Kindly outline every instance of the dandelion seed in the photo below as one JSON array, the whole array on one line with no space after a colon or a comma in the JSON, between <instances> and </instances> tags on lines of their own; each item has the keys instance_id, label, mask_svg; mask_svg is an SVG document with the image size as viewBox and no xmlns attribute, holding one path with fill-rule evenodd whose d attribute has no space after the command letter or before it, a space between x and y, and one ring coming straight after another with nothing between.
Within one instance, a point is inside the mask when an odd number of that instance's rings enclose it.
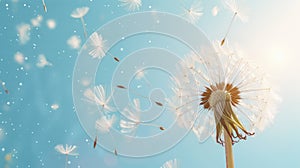
<instances>
[{"instance_id":1,"label":"dandelion seed","mask_svg":"<svg viewBox=\"0 0 300 168\"><path fill-rule=\"evenodd\" d=\"M96 136L93 144L93 148L96 148L97 143L98 139L98 136Z\"/></svg>"},{"instance_id":2,"label":"dandelion seed","mask_svg":"<svg viewBox=\"0 0 300 168\"><path fill-rule=\"evenodd\" d=\"M100 132L105 134L109 134L111 136L114 147L114 152L116 156L117 154L116 145L115 140L110 131L113 126L114 122L115 124L116 118L113 114L109 119L107 116L103 116L96 121L95 126L96 130ZM96 136L97 138L97 135Z\"/></svg>"},{"instance_id":3,"label":"dandelion seed","mask_svg":"<svg viewBox=\"0 0 300 168\"><path fill-rule=\"evenodd\" d=\"M42 0L43 7L45 12L47 12L47 8L46 4L44 0Z\"/></svg>"},{"instance_id":4,"label":"dandelion seed","mask_svg":"<svg viewBox=\"0 0 300 168\"><path fill-rule=\"evenodd\" d=\"M176 123L181 127L187 128L191 128L193 121L196 118L193 116L188 116L192 113L185 113L184 111L192 110L193 109L181 108L177 108L181 106L182 102L183 101L179 101L181 100L177 98L179 97L174 97L171 99L166 99L168 107L167 108L171 111L175 112L176 118ZM178 93L177 90L176 93ZM188 107L190 106L185 106Z\"/></svg>"},{"instance_id":5,"label":"dandelion seed","mask_svg":"<svg viewBox=\"0 0 300 168\"><path fill-rule=\"evenodd\" d=\"M114 57L114 60L118 62L121 61L116 57Z\"/></svg>"},{"instance_id":6,"label":"dandelion seed","mask_svg":"<svg viewBox=\"0 0 300 168\"><path fill-rule=\"evenodd\" d=\"M128 120L125 120L121 119L120 121L121 133L130 133L134 134L136 131L136 130L140 125L153 127L158 128L161 130L164 130L164 127L154 124L142 122L140 118L140 115L142 111L140 107L140 100L138 99L133 99L134 107L133 109L124 108L123 113Z\"/></svg>"},{"instance_id":7,"label":"dandelion seed","mask_svg":"<svg viewBox=\"0 0 300 168\"><path fill-rule=\"evenodd\" d=\"M178 168L179 167L176 159L172 160L170 160L164 163L162 167L161 165L161 168Z\"/></svg>"},{"instance_id":8,"label":"dandelion seed","mask_svg":"<svg viewBox=\"0 0 300 168\"><path fill-rule=\"evenodd\" d=\"M79 49L81 45L81 40L78 36L74 35L72 36L67 40L67 44L68 44L70 48L75 49Z\"/></svg>"},{"instance_id":9,"label":"dandelion seed","mask_svg":"<svg viewBox=\"0 0 300 168\"><path fill-rule=\"evenodd\" d=\"M40 54L38 57L38 62L37 60L36 66L40 68L44 68L46 66L52 66L52 63L48 61L46 57L44 56L46 55Z\"/></svg>"},{"instance_id":10,"label":"dandelion seed","mask_svg":"<svg viewBox=\"0 0 300 168\"><path fill-rule=\"evenodd\" d=\"M130 91L131 93L139 97L146 99L148 99L149 97L142 95L134 91L135 90L127 89L125 86L121 85L116 85L118 86L116 87L121 89ZM155 104L159 106L163 106L163 103L162 103L158 101L156 101L150 98L150 100L155 103Z\"/></svg>"},{"instance_id":11,"label":"dandelion seed","mask_svg":"<svg viewBox=\"0 0 300 168\"><path fill-rule=\"evenodd\" d=\"M52 104L51 107L51 109L55 110L59 109L59 105L57 104Z\"/></svg>"},{"instance_id":12,"label":"dandelion seed","mask_svg":"<svg viewBox=\"0 0 300 168\"><path fill-rule=\"evenodd\" d=\"M88 89L84 92L84 96L86 97L88 101L94 104L101 106L105 113L106 112L111 112L115 111L115 109L114 107L110 105L110 103L113 93L108 96L107 98L105 88L101 85L94 87L94 90L90 89Z\"/></svg>"},{"instance_id":13,"label":"dandelion seed","mask_svg":"<svg viewBox=\"0 0 300 168\"><path fill-rule=\"evenodd\" d=\"M40 27L41 21L42 23L43 17L40 15L38 15L38 16L32 19L31 18L31 23L33 27Z\"/></svg>"},{"instance_id":14,"label":"dandelion seed","mask_svg":"<svg viewBox=\"0 0 300 168\"><path fill-rule=\"evenodd\" d=\"M218 42L215 46L220 61L220 64L212 59L214 51L207 51L203 53L205 60L199 56L192 66L187 65L185 60L180 66L180 72L177 77L180 84L177 90L184 89L186 96L183 97L182 93L175 92L177 98L186 102L178 105L179 109L183 107L192 111L192 102L199 102L201 115L198 115L197 120L195 121L193 130L197 137L202 141L210 136L215 129L216 135L216 142L225 145L227 165L233 166L232 145L241 140L246 140L247 136L253 136L255 129L262 130L265 125L273 120L274 106L273 102L276 96L271 90L259 69L252 65L244 59L235 54L230 48L220 47ZM262 119L264 124L260 125ZM212 126L216 128L207 128ZM228 55L226 53L234 53ZM210 69L209 67L215 67Z\"/></svg>"},{"instance_id":15,"label":"dandelion seed","mask_svg":"<svg viewBox=\"0 0 300 168\"><path fill-rule=\"evenodd\" d=\"M20 44L26 44L30 39L30 32L31 28L29 24L21 23L23 24L18 25L17 28L19 39Z\"/></svg>"},{"instance_id":16,"label":"dandelion seed","mask_svg":"<svg viewBox=\"0 0 300 168\"><path fill-rule=\"evenodd\" d=\"M122 89L126 89L126 87L122 85L117 85L117 87Z\"/></svg>"},{"instance_id":17,"label":"dandelion seed","mask_svg":"<svg viewBox=\"0 0 300 168\"><path fill-rule=\"evenodd\" d=\"M159 102L155 101L155 103L159 106L163 106L163 104Z\"/></svg>"},{"instance_id":18,"label":"dandelion seed","mask_svg":"<svg viewBox=\"0 0 300 168\"><path fill-rule=\"evenodd\" d=\"M141 69L137 68L136 75L136 79L139 80L143 79L146 83L148 87L151 87L151 82L147 79L145 75L146 75L145 70L146 69Z\"/></svg>"},{"instance_id":19,"label":"dandelion seed","mask_svg":"<svg viewBox=\"0 0 300 168\"><path fill-rule=\"evenodd\" d=\"M62 154L66 155L65 168L67 168L68 160L68 156L77 156L80 154L76 153L75 149L76 151L77 146L73 145L70 145L70 147L67 143L65 149L64 146L60 144L61 145L56 145L55 148L56 151Z\"/></svg>"},{"instance_id":20,"label":"dandelion seed","mask_svg":"<svg viewBox=\"0 0 300 168\"><path fill-rule=\"evenodd\" d=\"M75 18L79 18L81 21L83 27L84 33L85 38L87 38L88 34L87 36L87 33L84 20L83 17L88 13L89 9L89 7L79 7L81 8L76 8L76 9L72 11L71 16L71 17Z\"/></svg>"},{"instance_id":21,"label":"dandelion seed","mask_svg":"<svg viewBox=\"0 0 300 168\"><path fill-rule=\"evenodd\" d=\"M218 6L214 6L211 11L212 15L213 16L217 16L219 12L219 10Z\"/></svg>"},{"instance_id":22,"label":"dandelion seed","mask_svg":"<svg viewBox=\"0 0 300 168\"><path fill-rule=\"evenodd\" d=\"M121 2L121 6L125 6L126 7L128 11L132 11L139 10L139 9L142 5L142 1L140 0L118 0Z\"/></svg>"},{"instance_id":23,"label":"dandelion seed","mask_svg":"<svg viewBox=\"0 0 300 168\"><path fill-rule=\"evenodd\" d=\"M14 56L14 59L18 64L22 65L23 64L25 60L24 55L20 52L16 52Z\"/></svg>"},{"instance_id":24,"label":"dandelion seed","mask_svg":"<svg viewBox=\"0 0 300 168\"><path fill-rule=\"evenodd\" d=\"M184 8L184 17L187 18L187 19L190 23L195 24L200 18L203 14L201 5L198 1L198 3L194 3L190 8Z\"/></svg>"},{"instance_id":25,"label":"dandelion seed","mask_svg":"<svg viewBox=\"0 0 300 168\"><path fill-rule=\"evenodd\" d=\"M223 46L230 31L233 23L236 17L238 17L240 20L245 22L247 20L246 16L243 15L239 9L237 4L236 0L223 0L223 2L226 8L230 10L232 13L233 11L233 16L228 27L224 37L221 41L220 45Z\"/></svg>"},{"instance_id":26,"label":"dandelion seed","mask_svg":"<svg viewBox=\"0 0 300 168\"><path fill-rule=\"evenodd\" d=\"M46 20L48 21L46 22L49 29L55 29L56 27L56 21L53 19L48 19L50 20Z\"/></svg>"},{"instance_id":27,"label":"dandelion seed","mask_svg":"<svg viewBox=\"0 0 300 168\"><path fill-rule=\"evenodd\" d=\"M90 36L92 49L90 50L89 55L93 57L93 58L97 58L101 59L102 58L107 54L111 56L111 57L115 59L114 60L118 62L120 61L119 59L108 52L106 51L105 53L105 39L104 41L101 35L100 35L96 32L95 32Z\"/></svg>"}]
</instances>

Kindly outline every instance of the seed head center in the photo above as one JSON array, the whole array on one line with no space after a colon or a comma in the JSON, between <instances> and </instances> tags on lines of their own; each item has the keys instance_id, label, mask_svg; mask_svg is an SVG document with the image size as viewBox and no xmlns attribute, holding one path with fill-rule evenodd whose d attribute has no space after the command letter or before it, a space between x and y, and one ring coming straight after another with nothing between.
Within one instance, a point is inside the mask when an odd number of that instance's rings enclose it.
<instances>
[{"instance_id":1,"label":"seed head center","mask_svg":"<svg viewBox=\"0 0 300 168\"><path fill-rule=\"evenodd\" d=\"M210 96L208 101L211 106L215 106L217 103L221 102L230 101L231 99L230 93L226 92L228 91L220 90L215 90L217 91L213 91Z\"/></svg>"}]
</instances>

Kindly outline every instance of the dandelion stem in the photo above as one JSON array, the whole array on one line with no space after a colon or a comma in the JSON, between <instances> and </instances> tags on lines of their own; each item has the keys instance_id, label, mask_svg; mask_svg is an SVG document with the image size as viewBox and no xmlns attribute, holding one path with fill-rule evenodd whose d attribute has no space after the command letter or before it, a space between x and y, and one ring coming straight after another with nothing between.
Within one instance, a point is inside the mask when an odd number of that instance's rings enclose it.
<instances>
[{"instance_id":1,"label":"dandelion stem","mask_svg":"<svg viewBox=\"0 0 300 168\"><path fill-rule=\"evenodd\" d=\"M84 20L83 17L80 17L81 22L83 27L84 33L85 38L87 38L87 33Z\"/></svg>"},{"instance_id":2,"label":"dandelion stem","mask_svg":"<svg viewBox=\"0 0 300 168\"><path fill-rule=\"evenodd\" d=\"M115 139L114 138L110 131L108 132L112 140L114 149L114 154L117 156L118 155L116 145Z\"/></svg>"},{"instance_id":3,"label":"dandelion stem","mask_svg":"<svg viewBox=\"0 0 300 168\"><path fill-rule=\"evenodd\" d=\"M68 162L68 154L66 154L65 167L66 168L67 168L68 164L67 166Z\"/></svg>"},{"instance_id":4,"label":"dandelion stem","mask_svg":"<svg viewBox=\"0 0 300 168\"><path fill-rule=\"evenodd\" d=\"M160 129L164 127L154 124L146 123L140 122L136 122L136 124L140 124L141 125L153 127L160 128Z\"/></svg>"},{"instance_id":5,"label":"dandelion stem","mask_svg":"<svg viewBox=\"0 0 300 168\"><path fill-rule=\"evenodd\" d=\"M44 11L47 12L47 7L44 0L42 0Z\"/></svg>"},{"instance_id":6,"label":"dandelion stem","mask_svg":"<svg viewBox=\"0 0 300 168\"><path fill-rule=\"evenodd\" d=\"M234 168L233 152L232 149L232 141L230 137L230 136L226 130L224 130L224 136L225 146L226 162L226 168Z\"/></svg>"},{"instance_id":7,"label":"dandelion stem","mask_svg":"<svg viewBox=\"0 0 300 168\"><path fill-rule=\"evenodd\" d=\"M156 101L152 99L151 98L138 93L138 92L135 91L129 88L124 87L126 86L121 85L117 85L117 89L118 88L122 89L127 90L136 96L138 96L144 99L148 99L154 103L159 106L164 106L164 104L159 101Z\"/></svg>"}]
</instances>

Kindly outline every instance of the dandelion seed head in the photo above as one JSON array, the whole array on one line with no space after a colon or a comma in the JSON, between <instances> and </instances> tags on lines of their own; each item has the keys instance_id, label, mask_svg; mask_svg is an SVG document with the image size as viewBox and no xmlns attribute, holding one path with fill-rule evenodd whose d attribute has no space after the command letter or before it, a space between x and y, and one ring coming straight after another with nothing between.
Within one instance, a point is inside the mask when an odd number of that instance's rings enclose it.
<instances>
[{"instance_id":1,"label":"dandelion seed head","mask_svg":"<svg viewBox=\"0 0 300 168\"><path fill-rule=\"evenodd\" d=\"M248 19L247 15L245 15L238 5L236 0L223 0L223 3L225 7L226 8L232 12L234 14L236 14L239 19L243 22L247 22Z\"/></svg>"},{"instance_id":2,"label":"dandelion seed head","mask_svg":"<svg viewBox=\"0 0 300 168\"><path fill-rule=\"evenodd\" d=\"M272 103L275 95L271 90L266 80L264 75L259 68L248 61L244 58L239 56L232 50L228 47L220 48L220 45L215 45L215 51L206 51L200 55L194 54L188 54L179 65L179 71L174 82L178 84L173 89L174 94L180 101L173 101L175 109L179 109L185 113L195 113L196 109L193 102L198 102L197 120L195 121L193 131L199 140L203 140L211 135L216 131L216 141L223 144L222 135L225 131L229 132L233 142L236 142L235 139L246 139L246 136L250 136L255 133L249 131L261 130L272 121L276 110L269 106L276 107L276 105ZM219 61L213 61L212 56L217 57ZM215 52L215 56L210 54ZM194 114L189 115L194 117ZM202 54L208 54L205 56Z\"/></svg>"},{"instance_id":3,"label":"dandelion seed head","mask_svg":"<svg viewBox=\"0 0 300 168\"><path fill-rule=\"evenodd\" d=\"M184 9L184 16L187 20L193 24L195 24L200 18L203 14L202 8L200 3L196 3L194 4L189 8L188 9Z\"/></svg>"},{"instance_id":4,"label":"dandelion seed head","mask_svg":"<svg viewBox=\"0 0 300 168\"><path fill-rule=\"evenodd\" d=\"M114 122L115 124L116 118L114 115L109 118L107 116L103 116L99 119L97 120L95 124L95 128L102 133L106 133L110 132L110 130L113 126Z\"/></svg>"},{"instance_id":5,"label":"dandelion seed head","mask_svg":"<svg viewBox=\"0 0 300 168\"><path fill-rule=\"evenodd\" d=\"M140 0L118 0L121 2L121 6L122 6L126 7L128 11L132 11L139 10L139 9L142 5L142 1Z\"/></svg>"},{"instance_id":6,"label":"dandelion seed head","mask_svg":"<svg viewBox=\"0 0 300 168\"><path fill-rule=\"evenodd\" d=\"M119 130L123 133L134 133L138 127L139 123L141 122L140 119L141 108L140 105L140 100L138 99L133 99L133 105L135 105L131 108L125 108L122 112L122 114L127 118L120 121L120 126L121 130Z\"/></svg>"},{"instance_id":7,"label":"dandelion seed head","mask_svg":"<svg viewBox=\"0 0 300 168\"><path fill-rule=\"evenodd\" d=\"M97 86L95 86L93 90L89 88L90 89L85 90L84 95L87 100L88 101L99 106L100 106L104 113L105 112L111 112L115 111L115 109L111 104L110 106L112 95L111 93L111 95L107 97L106 94L106 92L103 86L101 85Z\"/></svg>"},{"instance_id":8,"label":"dandelion seed head","mask_svg":"<svg viewBox=\"0 0 300 168\"><path fill-rule=\"evenodd\" d=\"M178 164L176 159L172 160L170 160L164 163L162 167L161 165L161 168L178 168Z\"/></svg>"},{"instance_id":9,"label":"dandelion seed head","mask_svg":"<svg viewBox=\"0 0 300 168\"><path fill-rule=\"evenodd\" d=\"M82 7L78 8L75 8L77 9L73 10L70 16L74 18L81 18L87 14L89 10L89 7Z\"/></svg>"},{"instance_id":10,"label":"dandelion seed head","mask_svg":"<svg viewBox=\"0 0 300 168\"><path fill-rule=\"evenodd\" d=\"M60 153L66 155L74 156L78 156L80 154L76 153L76 149L78 147L74 145L70 145L66 144L65 149L64 146L60 144L55 146L55 150Z\"/></svg>"},{"instance_id":11,"label":"dandelion seed head","mask_svg":"<svg viewBox=\"0 0 300 168\"><path fill-rule=\"evenodd\" d=\"M138 126L138 124L134 122L126 120L121 119L120 122L120 132L124 134L129 134L134 133Z\"/></svg>"},{"instance_id":12,"label":"dandelion seed head","mask_svg":"<svg viewBox=\"0 0 300 168\"><path fill-rule=\"evenodd\" d=\"M52 63L48 61L45 55L41 54L38 56L38 59L36 65L37 67L42 68L46 67L47 66L52 66Z\"/></svg>"},{"instance_id":13,"label":"dandelion seed head","mask_svg":"<svg viewBox=\"0 0 300 168\"><path fill-rule=\"evenodd\" d=\"M91 42L90 45L91 43L91 48L92 48L89 53L89 55L93 57L94 58L99 58L99 59L104 57L105 55L105 39L104 41L101 35L100 35L96 32L94 32L90 37Z\"/></svg>"}]
</instances>

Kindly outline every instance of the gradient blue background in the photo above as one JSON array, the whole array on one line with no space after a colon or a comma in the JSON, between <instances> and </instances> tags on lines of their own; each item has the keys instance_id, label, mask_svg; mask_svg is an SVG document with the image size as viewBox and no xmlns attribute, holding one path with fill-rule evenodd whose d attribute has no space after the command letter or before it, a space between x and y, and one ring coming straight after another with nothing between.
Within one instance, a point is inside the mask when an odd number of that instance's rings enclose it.
<instances>
[{"instance_id":1,"label":"gradient blue background","mask_svg":"<svg viewBox=\"0 0 300 168\"><path fill-rule=\"evenodd\" d=\"M87 6L91 9L85 18L89 35L110 20L129 13L120 6L118 0L76 0L72 1L62 0L45 0L49 11L44 13L41 1L21 0L14 2L7 0L0 0L0 79L5 82L11 94L0 93L0 127L4 133L0 141L0 167L4 167L5 163L4 156L9 153L13 153L13 157L9 167L45 167L50 168L64 166L65 157L54 150L54 146L58 144L73 144L78 146L79 157L70 157L70 167L92 168L101 167L131 168L136 167L154 168L159 167L167 160L177 158L180 167L216 168L225 167L224 149L212 139L203 144L199 144L195 136L191 133L180 143L172 149L159 155L146 158L136 158L116 157L100 148L92 149L93 140L89 138L81 127L73 107L72 94L72 74L78 51L70 48L66 41L71 35L78 35L84 43L84 38L80 20L71 18L70 14L76 7ZM299 70L299 49L300 29L299 13L300 3L295 0L269 0L257 1L241 1L249 18L248 23L241 23L238 19L234 24L229 39L232 44L237 44L250 59L262 66L269 73L274 86L282 98L274 123L263 132L235 145L234 150L236 167L248 168L257 167L300 167L300 152L299 138L300 116L299 111L300 107ZM224 34L232 14L225 9L219 0L202 0L204 14L197 24L207 35L210 40L220 40ZM180 1L170 0L144 0L140 11L154 10L168 12L179 15L183 13ZM19 45L16 26L22 23L27 23L39 14L43 16L43 21L40 28L32 28L30 41L24 45ZM14 61L14 54L19 51L29 58L26 62L31 68L27 70L22 70L21 66ZM50 67L38 68L35 65L39 54L45 54L48 60L54 64ZM58 26L53 30L47 29L46 19L54 19ZM221 10L215 18L211 14L211 10L216 4ZM54 112L50 106L54 103L60 104L60 108ZM189 5L194 1L185 1L185 4Z\"/></svg>"}]
</instances>

